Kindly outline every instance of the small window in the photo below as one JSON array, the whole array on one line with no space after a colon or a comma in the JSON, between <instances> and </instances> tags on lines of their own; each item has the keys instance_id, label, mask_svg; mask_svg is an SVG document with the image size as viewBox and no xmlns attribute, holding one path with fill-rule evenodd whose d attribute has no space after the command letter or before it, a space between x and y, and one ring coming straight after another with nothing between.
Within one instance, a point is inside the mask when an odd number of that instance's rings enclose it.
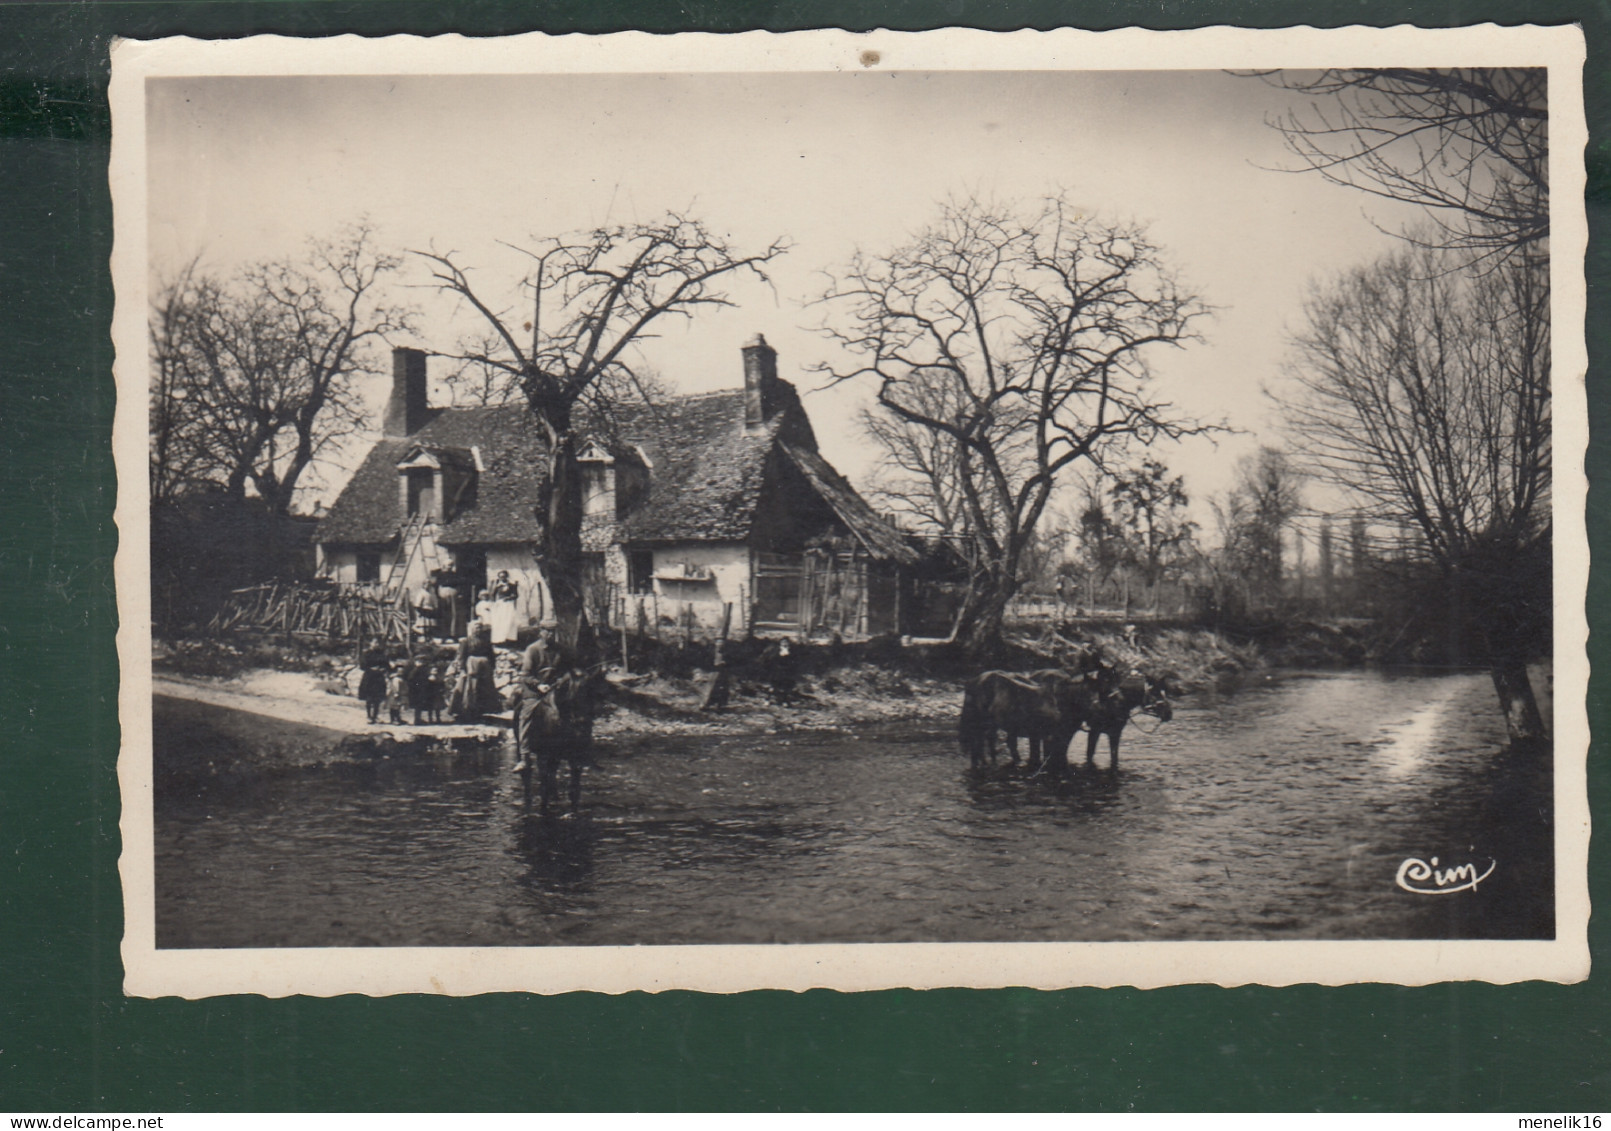
<instances>
[{"instance_id":1,"label":"small window","mask_svg":"<svg viewBox=\"0 0 1611 1131\"><path fill-rule=\"evenodd\" d=\"M358 551L356 555L356 582L361 583L379 582L380 577L380 566L381 556L378 551Z\"/></svg>"},{"instance_id":2,"label":"small window","mask_svg":"<svg viewBox=\"0 0 1611 1131\"><path fill-rule=\"evenodd\" d=\"M614 518L616 509L613 488L613 476L610 466L602 462L587 461L581 463L581 471L583 502L583 512L586 517Z\"/></svg>"}]
</instances>

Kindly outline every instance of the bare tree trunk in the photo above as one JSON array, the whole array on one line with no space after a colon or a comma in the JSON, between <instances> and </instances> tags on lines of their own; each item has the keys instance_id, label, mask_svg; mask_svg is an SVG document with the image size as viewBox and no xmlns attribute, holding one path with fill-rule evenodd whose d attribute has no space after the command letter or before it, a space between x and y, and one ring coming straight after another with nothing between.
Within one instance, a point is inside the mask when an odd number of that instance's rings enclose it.
<instances>
[{"instance_id":1,"label":"bare tree trunk","mask_svg":"<svg viewBox=\"0 0 1611 1131\"><path fill-rule=\"evenodd\" d=\"M957 638L967 656L976 661L983 661L997 651L1000 645L1006 608L1016 589L1008 574L1007 578L990 576L967 596L958 624Z\"/></svg>"},{"instance_id":2,"label":"bare tree trunk","mask_svg":"<svg viewBox=\"0 0 1611 1131\"><path fill-rule=\"evenodd\" d=\"M582 577L582 499L575 435L567 428L557 432L547 471L545 488L547 521L543 523L538 545L541 569L551 595L558 642L566 654L584 663L591 659L583 654L591 645L591 634L587 630Z\"/></svg>"},{"instance_id":3,"label":"bare tree trunk","mask_svg":"<svg viewBox=\"0 0 1611 1131\"><path fill-rule=\"evenodd\" d=\"M1512 743L1530 743L1543 741L1547 735L1527 671L1525 661L1507 659L1494 662L1491 671L1493 683L1506 719L1508 733Z\"/></svg>"},{"instance_id":4,"label":"bare tree trunk","mask_svg":"<svg viewBox=\"0 0 1611 1131\"><path fill-rule=\"evenodd\" d=\"M1492 617L1480 630L1479 637L1486 652L1492 680L1507 726L1508 735L1512 743L1536 743L1548 737L1527 670L1526 659L1513 644L1517 634L1515 615L1504 609Z\"/></svg>"}]
</instances>

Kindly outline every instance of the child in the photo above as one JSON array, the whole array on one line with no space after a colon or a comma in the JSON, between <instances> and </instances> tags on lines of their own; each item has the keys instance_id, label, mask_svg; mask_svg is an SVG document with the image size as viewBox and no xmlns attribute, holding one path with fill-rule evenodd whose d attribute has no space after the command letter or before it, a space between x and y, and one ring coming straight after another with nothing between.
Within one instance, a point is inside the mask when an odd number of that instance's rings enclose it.
<instances>
[{"instance_id":1,"label":"child","mask_svg":"<svg viewBox=\"0 0 1611 1131\"><path fill-rule=\"evenodd\" d=\"M384 656L371 652L364 657L361 679L358 690L358 696L365 705L368 723L373 724L378 723L381 703L387 696L388 666Z\"/></svg>"},{"instance_id":2,"label":"child","mask_svg":"<svg viewBox=\"0 0 1611 1131\"><path fill-rule=\"evenodd\" d=\"M404 672L399 669L390 673L387 683L387 704L390 722L399 725L404 724L403 712L409 705L408 681Z\"/></svg>"},{"instance_id":3,"label":"child","mask_svg":"<svg viewBox=\"0 0 1611 1131\"><path fill-rule=\"evenodd\" d=\"M444 665L440 663L430 665L426 686L427 701L426 705L429 721L440 725L447 698Z\"/></svg>"},{"instance_id":4,"label":"child","mask_svg":"<svg viewBox=\"0 0 1611 1131\"><path fill-rule=\"evenodd\" d=\"M431 679L434 669L433 664L422 659L410 664L407 676L409 697L414 713L414 725L421 725L428 720L431 709Z\"/></svg>"}]
</instances>

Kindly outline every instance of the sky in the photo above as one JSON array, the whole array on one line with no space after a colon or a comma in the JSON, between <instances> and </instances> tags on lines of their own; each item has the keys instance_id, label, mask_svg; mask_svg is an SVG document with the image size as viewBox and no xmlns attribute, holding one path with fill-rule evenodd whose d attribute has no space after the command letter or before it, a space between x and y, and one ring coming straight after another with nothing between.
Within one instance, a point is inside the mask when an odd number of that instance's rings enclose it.
<instances>
[{"instance_id":1,"label":"sky","mask_svg":"<svg viewBox=\"0 0 1611 1131\"><path fill-rule=\"evenodd\" d=\"M877 454L853 421L874 390L865 384L820 391L805 367L833 356L805 302L858 248L874 254L903 244L953 195L1026 202L1059 190L1091 214L1145 225L1179 275L1215 312L1202 343L1152 357L1159 391L1186 413L1230 424L1239 433L1163 446L1155 453L1186 478L1197 518L1208 526L1206 498L1233 485L1237 457L1277 439L1278 417L1263 390L1281 387L1283 358L1308 285L1390 250L1407 214L1313 175L1277 171L1291 162L1267 119L1286 110L1293 95L1258 80L1219 72L826 72L822 73L158 78L147 81L149 272L156 283L197 255L213 270L296 253L307 240L367 216L384 246L452 251L489 293L512 295L522 260L500 244L685 210L750 252L786 236L793 249L771 268L772 288L741 279L727 289L735 307L668 324L641 355L674 388L696 393L741 384L740 345L760 331L779 352L780 372L801 387L825 456L855 481L865 484ZM420 309L420 338L392 343L450 351L461 333L478 329L448 297L422 286L402 294ZM320 468L307 493L329 503L347 473L339 464ZM365 390L378 412L386 380ZM426 272L416 261L403 278L420 285Z\"/></svg>"}]
</instances>

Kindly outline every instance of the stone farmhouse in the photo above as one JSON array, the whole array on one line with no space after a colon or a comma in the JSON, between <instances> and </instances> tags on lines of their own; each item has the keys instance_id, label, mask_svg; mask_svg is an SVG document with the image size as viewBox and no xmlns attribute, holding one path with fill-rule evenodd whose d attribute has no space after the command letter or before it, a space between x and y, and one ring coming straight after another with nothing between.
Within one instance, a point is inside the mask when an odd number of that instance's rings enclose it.
<instances>
[{"instance_id":1,"label":"stone farmhouse","mask_svg":"<svg viewBox=\"0 0 1611 1131\"><path fill-rule=\"evenodd\" d=\"M920 546L879 515L819 453L815 434L794 387L777 375L777 353L760 336L742 348L743 388L620 407L588 430L580 459L583 479L585 576L590 616L594 623L711 635L725 624L731 633L835 633L848 638L914 631L913 573L924 561ZM524 405L435 409L428 403L426 354L399 347L381 436L321 522L316 533L320 575L339 583L412 591L435 569L451 570L480 590L503 569L519 584L518 623L527 628L552 615L549 595L531 552L544 440Z\"/></svg>"}]
</instances>

